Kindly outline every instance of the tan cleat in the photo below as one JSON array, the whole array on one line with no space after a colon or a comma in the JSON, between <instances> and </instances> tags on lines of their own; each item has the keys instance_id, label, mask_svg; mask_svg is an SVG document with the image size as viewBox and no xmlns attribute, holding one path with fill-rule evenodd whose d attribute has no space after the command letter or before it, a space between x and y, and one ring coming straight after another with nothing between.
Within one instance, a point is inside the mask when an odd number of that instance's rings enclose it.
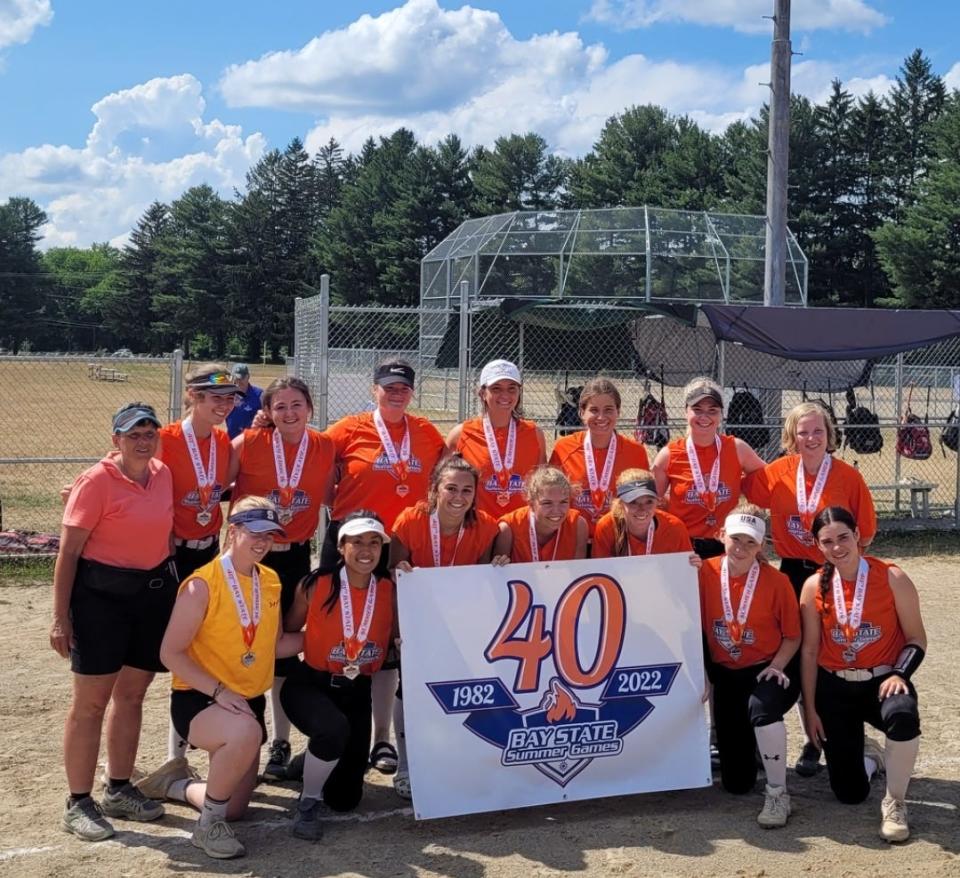
<instances>
[{"instance_id":1,"label":"tan cleat","mask_svg":"<svg viewBox=\"0 0 960 878\"><path fill-rule=\"evenodd\" d=\"M757 818L757 822L764 828L779 828L785 826L791 813L790 797L784 787L766 785L764 806Z\"/></svg>"},{"instance_id":2,"label":"tan cleat","mask_svg":"<svg viewBox=\"0 0 960 878\"><path fill-rule=\"evenodd\" d=\"M177 780L199 780L199 775L190 767L186 757L176 757L169 760L157 769L133 784L147 798L155 800L164 800L171 784Z\"/></svg>"},{"instance_id":3,"label":"tan cleat","mask_svg":"<svg viewBox=\"0 0 960 878\"><path fill-rule=\"evenodd\" d=\"M910 835L907 819L907 808L905 802L886 795L881 804L882 819L880 830L880 835L885 841L893 843L906 841Z\"/></svg>"}]
</instances>

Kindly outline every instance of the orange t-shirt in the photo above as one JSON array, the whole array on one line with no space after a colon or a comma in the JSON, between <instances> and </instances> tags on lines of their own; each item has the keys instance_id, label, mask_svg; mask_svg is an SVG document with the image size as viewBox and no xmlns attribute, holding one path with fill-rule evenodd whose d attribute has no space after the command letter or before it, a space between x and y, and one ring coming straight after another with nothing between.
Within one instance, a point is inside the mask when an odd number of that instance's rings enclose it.
<instances>
[{"instance_id":1,"label":"orange t-shirt","mask_svg":"<svg viewBox=\"0 0 960 878\"><path fill-rule=\"evenodd\" d=\"M780 557L804 559L819 564L824 564L823 555L816 546L812 534L803 527L798 510L796 488L796 468L801 465L799 453L777 459L759 470L744 477L742 484L743 492L750 502L770 510L771 532L774 549ZM868 543L876 533L876 515L871 494L859 470L834 456L816 512L830 506L840 506L849 510L857 521L861 536ZM808 498L816 478L816 474L805 473L805 483Z\"/></svg>"},{"instance_id":2,"label":"orange t-shirt","mask_svg":"<svg viewBox=\"0 0 960 878\"><path fill-rule=\"evenodd\" d=\"M515 421L517 430L515 457L506 487L502 487L494 471L487 447L482 418L473 418L464 422L457 444L457 451L480 472L477 496L477 509L496 517L527 504L523 494L523 482L526 475L540 463L540 447L537 437L537 428L534 422L520 419ZM508 426L494 430L501 459L505 454L508 432ZM498 497L505 501L499 502Z\"/></svg>"},{"instance_id":3,"label":"orange t-shirt","mask_svg":"<svg viewBox=\"0 0 960 878\"><path fill-rule=\"evenodd\" d=\"M331 575L318 577L311 591L304 634L304 658L309 667L334 674L342 674L345 661L343 646L343 630L340 603L328 608L323 607L330 594ZM380 669L386 655L393 629L393 583L389 578L378 579L372 622L359 657L361 673L371 675ZM359 628L369 590L349 587L349 593L352 604L355 633ZM345 596L341 588L341 599Z\"/></svg>"},{"instance_id":4,"label":"orange t-shirt","mask_svg":"<svg viewBox=\"0 0 960 878\"><path fill-rule=\"evenodd\" d=\"M894 665L906 642L899 620L892 591L889 585L889 564L877 558L865 556L869 566L866 591L860 627L852 644L847 643L837 620L833 598L832 581L827 589L826 600L818 588L815 605L821 617L821 633L818 664L826 669L837 670L848 668L871 668L881 665ZM848 614L852 607L856 581L843 579L843 588Z\"/></svg>"},{"instance_id":5,"label":"orange t-shirt","mask_svg":"<svg viewBox=\"0 0 960 878\"><path fill-rule=\"evenodd\" d=\"M364 508L376 512L390 532L400 512L426 498L432 471L444 452L444 440L435 426L426 418L407 414L411 445L406 479L401 482L394 473L382 446L371 411L344 417L325 431L333 442L338 469L338 482L331 515L334 520L340 520L351 512ZM398 452L406 428L402 422L386 425Z\"/></svg>"},{"instance_id":6,"label":"orange t-shirt","mask_svg":"<svg viewBox=\"0 0 960 878\"><path fill-rule=\"evenodd\" d=\"M727 514L736 507L739 499L742 470L733 436L721 435L719 482L715 509L712 513L704 506L695 487L686 450L685 436L669 442L669 458L666 472L669 484L667 509L684 522L691 538L716 538ZM711 468L717 455L715 442L707 446L696 448L704 483L709 486Z\"/></svg>"},{"instance_id":7,"label":"orange t-shirt","mask_svg":"<svg viewBox=\"0 0 960 878\"><path fill-rule=\"evenodd\" d=\"M320 511L329 475L334 463L332 444L327 435L307 427L308 446L302 474L291 505L294 514L292 520L284 526L286 538L275 538L278 543L303 542L312 538L318 528ZM272 444L273 428L244 430L240 454L240 466L233 493L232 505L245 496L264 496L279 505L279 493ZM286 471L291 474L299 445L283 442Z\"/></svg>"},{"instance_id":8,"label":"orange t-shirt","mask_svg":"<svg viewBox=\"0 0 960 878\"><path fill-rule=\"evenodd\" d=\"M579 520L583 517L579 511L570 508L560 527L545 544L538 546L539 561L570 560L574 559L577 544L576 533ZM532 513L528 505L501 516L500 520L510 528L513 538L510 560L514 563L533 562L533 557L530 540L529 517Z\"/></svg>"},{"instance_id":9,"label":"orange t-shirt","mask_svg":"<svg viewBox=\"0 0 960 878\"><path fill-rule=\"evenodd\" d=\"M462 566L478 564L483 556L491 547L498 533L497 520L477 509L477 522L464 528L463 537L457 547L458 533L441 535L440 566ZM407 509L400 514L394 525L394 534L409 551L409 563L415 567L429 568L434 566L429 521L429 512L425 501Z\"/></svg>"},{"instance_id":10,"label":"orange t-shirt","mask_svg":"<svg viewBox=\"0 0 960 878\"><path fill-rule=\"evenodd\" d=\"M675 516L658 509L655 513L655 530L651 554L663 554L677 552L692 552L692 544L685 525ZM613 513L606 514L598 521L592 544L591 557L596 558L616 557L615 547L616 537ZM628 534L630 556L646 555L646 538L640 539Z\"/></svg>"},{"instance_id":11,"label":"orange t-shirt","mask_svg":"<svg viewBox=\"0 0 960 878\"><path fill-rule=\"evenodd\" d=\"M554 446L549 462L563 471L571 482L572 489L571 504L584 515L588 523L590 537L594 534L597 522L610 508L612 498L615 494L615 484L620 473L627 469L634 468L649 470L649 460L645 447L628 436L617 433L617 449L609 489L601 508L595 508L589 487L584 456L584 441L587 434L585 430L559 438ZM603 470L606 459L607 449L593 449L598 480Z\"/></svg>"},{"instance_id":12,"label":"orange t-shirt","mask_svg":"<svg viewBox=\"0 0 960 878\"><path fill-rule=\"evenodd\" d=\"M181 420L160 428L161 445L158 456L171 470L173 482L174 512L174 536L181 539L195 540L219 534L222 526L221 496L225 488L231 453L230 438L224 429L214 428L210 436L196 440L205 472L207 463L211 439L216 442L216 476L207 508L212 517L208 524L202 526L195 518L200 509L197 481L184 436Z\"/></svg>"},{"instance_id":13,"label":"orange t-shirt","mask_svg":"<svg viewBox=\"0 0 960 878\"><path fill-rule=\"evenodd\" d=\"M173 489L171 472L165 464L153 457L148 463L149 475L146 486L129 479L118 467L119 452L114 451L82 473L73 484L63 515L63 525L91 531L81 553L82 558L117 567L145 570L154 569L170 556L170 538L173 525Z\"/></svg>"},{"instance_id":14,"label":"orange t-shirt","mask_svg":"<svg viewBox=\"0 0 960 878\"><path fill-rule=\"evenodd\" d=\"M799 606L789 578L768 564L760 563L760 574L739 646L733 642L725 625L721 594L720 573L723 556L704 560L699 576L702 628L706 636L711 658L715 663L730 668L744 668L771 660L779 649L784 638L799 638L801 634ZM747 574L730 579L731 603L735 620L747 578Z\"/></svg>"}]
</instances>

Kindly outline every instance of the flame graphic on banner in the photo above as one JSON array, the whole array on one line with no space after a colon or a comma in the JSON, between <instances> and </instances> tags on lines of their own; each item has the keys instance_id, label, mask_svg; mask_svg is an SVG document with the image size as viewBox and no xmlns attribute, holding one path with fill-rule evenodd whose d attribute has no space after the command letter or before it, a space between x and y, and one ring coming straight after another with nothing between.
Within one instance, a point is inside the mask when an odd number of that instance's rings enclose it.
<instances>
[{"instance_id":1,"label":"flame graphic on banner","mask_svg":"<svg viewBox=\"0 0 960 878\"><path fill-rule=\"evenodd\" d=\"M539 707L546 711L545 718L550 724L566 721L572 721L576 718L577 706L577 701L571 692L562 684L558 678L553 678L550 685L550 689L544 694Z\"/></svg>"}]
</instances>

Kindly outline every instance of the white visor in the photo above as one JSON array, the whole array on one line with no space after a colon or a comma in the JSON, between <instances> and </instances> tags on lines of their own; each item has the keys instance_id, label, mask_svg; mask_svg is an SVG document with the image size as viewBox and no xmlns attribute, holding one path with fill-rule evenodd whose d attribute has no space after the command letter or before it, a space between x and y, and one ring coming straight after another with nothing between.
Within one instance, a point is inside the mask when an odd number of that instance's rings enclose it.
<instances>
[{"instance_id":1,"label":"white visor","mask_svg":"<svg viewBox=\"0 0 960 878\"><path fill-rule=\"evenodd\" d=\"M737 535L744 535L749 536L759 543L763 542L765 534L765 522L760 517L744 513L735 513L727 516L724 523L724 531L728 536Z\"/></svg>"},{"instance_id":2,"label":"white visor","mask_svg":"<svg viewBox=\"0 0 960 878\"><path fill-rule=\"evenodd\" d=\"M509 380L522 385L522 380L520 372L517 366L511 362L503 359L488 362L482 369L479 382L481 386L487 387L495 383L500 380Z\"/></svg>"},{"instance_id":3,"label":"white visor","mask_svg":"<svg viewBox=\"0 0 960 878\"><path fill-rule=\"evenodd\" d=\"M367 533L375 533L381 536L384 543L390 542L390 538L387 534L382 524L374 518L356 518L345 522L340 525L338 533L338 542L345 537L356 536Z\"/></svg>"}]
</instances>

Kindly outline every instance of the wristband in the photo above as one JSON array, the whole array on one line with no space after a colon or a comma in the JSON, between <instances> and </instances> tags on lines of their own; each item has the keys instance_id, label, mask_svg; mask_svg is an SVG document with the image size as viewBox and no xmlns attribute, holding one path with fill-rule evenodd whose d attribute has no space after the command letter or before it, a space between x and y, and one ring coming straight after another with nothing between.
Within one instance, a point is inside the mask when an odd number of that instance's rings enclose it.
<instances>
[{"instance_id":1,"label":"wristband","mask_svg":"<svg viewBox=\"0 0 960 878\"><path fill-rule=\"evenodd\" d=\"M226 688L223 683L218 681L217 685L214 690L211 696L211 698L214 702L218 696Z\"/></svg>"},{"instance_id":2,"label":"wristband","mask_svg":"<svg viewBox=\"0 0 960 878\"><path fill-rule=\"evenodd\" d=\"M894 672L906 679L910 679L912 675L920 666L925 656L925 651L919 645L912 643L908 643L902 650L894 666Z\"/></svg>"}]
</instances>

